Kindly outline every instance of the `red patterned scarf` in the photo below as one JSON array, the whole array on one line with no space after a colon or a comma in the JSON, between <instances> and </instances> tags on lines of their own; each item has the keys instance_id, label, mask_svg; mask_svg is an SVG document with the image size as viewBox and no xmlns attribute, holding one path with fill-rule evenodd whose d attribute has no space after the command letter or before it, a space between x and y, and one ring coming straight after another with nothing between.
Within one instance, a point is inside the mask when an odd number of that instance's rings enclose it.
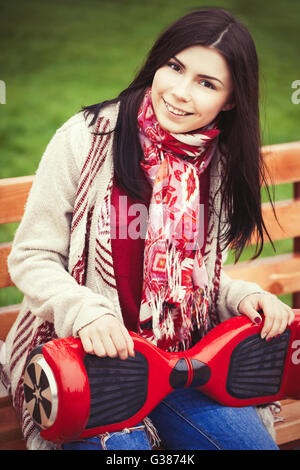
<instances>
[{"instance_id":1,"label":"red patterned scarf","mask_svg":"<svg viewBox=\"0 0 300 470\"><path fill-rule=\"evenodd\" d=\"M198 131L181 134L171 134L161 128L157 120L152 106L151 89L148 89L139 110L138 119L140 139L144 153L144 159L141 164L153 188L149 211L149 219L144 252L144 274L142 298L140 312L139 333L165 350L174 351L185 349L191 346L193 329L205 330L207 313L207 275L199 244L199 237L203 229L200 225L200 201L199 176L207 168L215 149L219 132L214 122Z\"/></svg>"}]
</instances>

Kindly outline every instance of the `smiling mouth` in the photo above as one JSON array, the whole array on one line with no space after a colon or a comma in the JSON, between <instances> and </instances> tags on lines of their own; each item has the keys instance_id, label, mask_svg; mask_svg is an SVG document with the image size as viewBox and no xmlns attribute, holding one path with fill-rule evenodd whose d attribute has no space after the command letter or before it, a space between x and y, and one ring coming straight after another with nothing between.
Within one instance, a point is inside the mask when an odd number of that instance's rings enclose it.
<instances>
[{"instance_id":1,"label":"smiling mouth","mask_svg":"<svg viewBox=\"0 0 300 470\"><path fill-rule=\"evenodd\" d=\"M180 108L177 108L168 103L163 99L163 101L165 105L167 110L172 114L178 116L187 116L192 114L179 109Z\"/></svg>"}]
</instances>

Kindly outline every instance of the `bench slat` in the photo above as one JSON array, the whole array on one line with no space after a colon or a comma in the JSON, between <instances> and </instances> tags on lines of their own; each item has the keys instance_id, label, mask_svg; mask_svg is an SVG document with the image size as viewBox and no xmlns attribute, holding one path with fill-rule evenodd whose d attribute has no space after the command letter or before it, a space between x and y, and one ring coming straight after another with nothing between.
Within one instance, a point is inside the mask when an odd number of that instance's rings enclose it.
<instances>
[{"instance_id":1,"label":"bench slat","mask_svg":"<svg viewBox=\"0 0 300 470\"><path fill-rule=\"evenodd\" d=\"M22 439L22 435L18 418L15 410L12 405L10 397L2 397L0 400L0 424L1 422L0 431L0 445L4 445L7 443Z\"/></svg>"},{"instance_id":2,"label":"bench slat","mask_svg":"<svg viewBox=\"0 0 300 470\"><path fill-rule=\"evenodd\" d=\"M6 442L0 443L0 450L27 450L27 448L24 440L20 438L21 439L15 440L10 441Z\"/></svg>"},{"instance_id":3,"label":"bench slat","mask_svg":"<svg viewBox=\"0 0 300 470\"><path fill-rule=\"evenodd\" d=\"M282 410L278 416L283 418L284 421L276 423L275 427L276 431L276 441L278 445L281 445L290 442L295 441L299 439L300 421L300 400L284 400L281 402L282 406Z\"/></svg>"},{"instance_id":4,"label":"bench slat","mask_svg":"<svg viewBox=\"0 0 300 470\"><path fill-rule=\"evenodd\" d=\"M16 304L18 305L13 305L0 308L0 325L1 323L0 332L0 340L5 341L7 335L10 329L15 321L20 310L21 304Z\"/></svg>"},{"instance_id":5,"label":"bench slat","mask_svg":"<svg viewBox=\"0 0 300 470\"><path fill-rule=\"evenodd\" d=\"M10 223L15 222L19 222L23 215L25 206L29 191L32 185L33 179L33 175L27 176L14 178L0 179L0 224Z\"/></svg>"},{"instance_id":6,"label":"bench slat","mask_svg":"<svg viewBox=\"0 0 300 470\"><path fill-rule=\"evenodd\" d=\"M274 144L270 146L263 146L262 151L263 157L270 174L273 184L280 184L300 181L300 167L299 163L300 151L300 140L295 142L280 144Z\"/></svg>"},{"instance_id":7,"label":"bench slat","mask_svg":"<svg viewBox=\"0 0 300 470\"><path fill-rule=\"evenodd\" d=\"M285 200L276 202L275 207L276 214L278 221L275 219L271 205L272 204L266 203L262 204L262 210L263 218L272 241L274 241L292 238L300 236L300 200ZM254 236L251 243L255 243L255 238ZM267 236L265 241L268 241Z\"/></svg>"},{"instance_id":8,"label":"bench slat","mask_svg":"<svg viewBox=\"0 0 300 470\"><path fill-rule=\"evenodd\" d=\"M8 257L10 253L12 245L12 243L1 243L0 246L0 288L2 288L9 287L14 285L11 279L8 271L7 260Z\"/></svg>"},{"instance_id":9,"label":"bench slat","mask_svg":"<svg viewBox=\"0 0 300 470\"><path fill-rule=\"evenodd\" d=\"M230 277L234 279L242 279L246 281L255 282L261 286L265 290L277 295L293 293L299 291L300 281L300 254L287 254L250 261L241 262L236 265L229 265L225 266L225 270Z\"/></svg>"},{"instance_id":10,"label":"bench slat","mask_svg":"<svg viewBox=\"0 0 300 470\"><path fill-rule=\"evenodd\" d=\"M26 445L21 431L20 424L18 419L17 414L12 405L11 397L0 397L0 421L1 425L0 430L0 450L26 450Z\"/></svg>"}]
</instances>

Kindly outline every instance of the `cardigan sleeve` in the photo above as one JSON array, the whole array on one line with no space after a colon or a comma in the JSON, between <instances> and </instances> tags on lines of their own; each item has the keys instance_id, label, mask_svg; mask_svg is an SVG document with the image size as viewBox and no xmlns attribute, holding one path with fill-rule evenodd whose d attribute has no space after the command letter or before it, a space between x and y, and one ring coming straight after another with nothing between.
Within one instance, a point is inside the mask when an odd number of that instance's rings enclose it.
<instances>
[{"instance_id":1,"label":"cardigan sleeve","mask_svg":"<svg viewBox=\"0 0 300 470\"><path fill-rule=\"evenodd\" d=\"M34 314L53 323L58 336L63 337L78 333L73 329L74 325L79 317L81 326L88 323L106 313L114 314L114 307L110 300L86 287L78 284L68 271L68 259L70 236L70 228L78 181L81 169L82 161L85 156L86 149L89 144L90 135L82 113L79 113L64 124L55 134L48 145L42 158L29 195L23 218L16 232L11 253L8 259L8 265L11 278L15 284L23 293ZM86 321L81 320L85 315Z\"/></svg>"}]
</instances>

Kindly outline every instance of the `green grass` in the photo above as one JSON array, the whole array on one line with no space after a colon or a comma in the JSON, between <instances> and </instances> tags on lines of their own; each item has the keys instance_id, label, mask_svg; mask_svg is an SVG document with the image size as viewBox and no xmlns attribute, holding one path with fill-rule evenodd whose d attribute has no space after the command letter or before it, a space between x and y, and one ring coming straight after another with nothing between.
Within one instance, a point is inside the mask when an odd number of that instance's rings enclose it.
<instances>
[{"instance_id":1,"label":"green grass","mask_svg":"<svg viewBox=\"0 0 300 470\"><path fill-rule=\"evenodd\" d=\"M6 82L6 105L0 105L0 178L33 174L48 142L57 128L84 105L95 103L116 96L131 81L156 37L165 26L192 8L216 4L208 0L204 3L193 0L154 0L150 2L130 0L16 0L12 2L0 0L0 79ZM299 140L299 121L300 105L293 104L291 100L293 80L300 79L299 49L300 2L296 0L265 0L219 0L217 5L229 9L244 22L254 37L260 59L261 77L261 110L263 143L268 144ZM19 295L13 287L0 296L0 304L19 302ZM1 227L0 241L9 241L13 236L16 225ZM281 199L291 194L291 187L284 185L276 196ZM285 241L278 246L279 253L289 249Z\"/></svg>"}]
</instances>

